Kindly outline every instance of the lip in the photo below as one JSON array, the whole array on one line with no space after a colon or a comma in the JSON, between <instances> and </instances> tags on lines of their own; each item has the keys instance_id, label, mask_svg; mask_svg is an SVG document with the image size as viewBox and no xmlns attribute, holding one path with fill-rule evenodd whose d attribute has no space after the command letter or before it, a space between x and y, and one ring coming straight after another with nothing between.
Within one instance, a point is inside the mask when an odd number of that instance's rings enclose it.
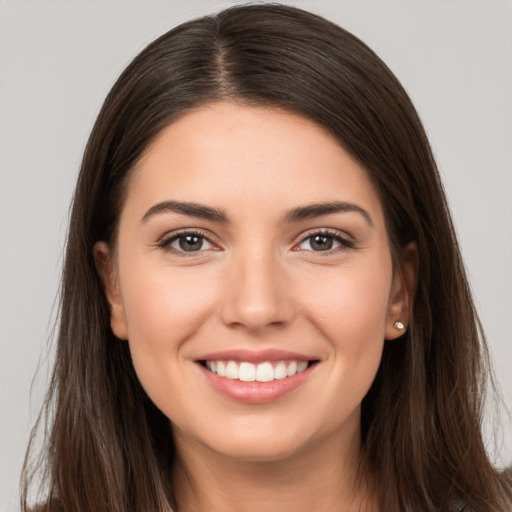
<instances>
[{"instance_id":1,"label":"lip","mask_svg":"<svg viewBox=\"0 0 512 512\"><path fill-rule=\"evenodd\" d=\"M224 396L239 402L250 404L259 404L268 403L279 399L295 390L307 381L318 365L318 359L309 357L303 354L288 351L270 349L262 351L232 350L206 354L196 361L197 366L209 385L216 391ZM246 382L219 376L206 368L203 362L208 360L219 361L219 360L240 362L245 361L255 364L268 361L270 362L291 360L302 361L314 361L305 370L292 376L267 382Z\"/></svg>"},{"instance_id":2,"label":"lip","mask_svg":"<svg viewBox=\"0 0 512 512\"><path fill-rule=\"evenodd\" d=\"M318 358L295 352L276 349L268 349L255 351L244 349L233 349L231 350L221 351L205 354L197 358L198 361L203 361L212 360L217 361L221 360L228 361L230 360L240 362L246 361L254 364L258 364L267 361L271 362L291 360L306 361L318 360Z\"/></svg>"}]
</instances>

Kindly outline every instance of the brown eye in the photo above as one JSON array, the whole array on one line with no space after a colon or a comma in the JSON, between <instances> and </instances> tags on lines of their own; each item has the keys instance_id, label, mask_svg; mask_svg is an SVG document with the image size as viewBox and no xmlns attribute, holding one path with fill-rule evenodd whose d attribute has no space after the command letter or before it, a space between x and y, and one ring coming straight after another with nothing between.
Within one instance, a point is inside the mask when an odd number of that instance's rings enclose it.
<instances>
[{"instance_id":1,"label":"brown eye","mask_svg":"<svg viewBox=\"0 0 512 512\"><path fill-rule=\"evenodd\" d=\"M336 251L342 249L353 248L355 243L345 238L338 233L322 232L318 232L310 235L303 239L299 245L299 249L316 252L321 252Z\"/></svg>"},{"instance_id":2,"label":"brown eye","mask_svg":"<svg viewBox=\"0 0 512 512\"><path fill-rule=\"evenodd\" d=\"M178 253L188 253L201 252L207 250L213 249L214 245L202 234L191 232L184 232L173 236L162 242L160 246L166 250Z\"/></svg>"},{"instance_id":3,"label":"brown eye","mask_svg":"<svg viewBox=\"0 0 512 512\"><path fill-rule=\"evenodd\" d=\"M189 252L198 251L202 248L204 239L202 237L195 235L185 235L178 238L179 247L181 250Z\"/></svg>"},{"instance_id":4,"label":"brown eye","mask_svg":"<svg viewBox=\"0 0 512 512\"><path fill-rule=\"evenodd\" d=\"M311 248L315 251L323 251L332 249L334 242L333 238L325 235L317 235L310 237L310 244Z\"/></svg>"}]
</instances>

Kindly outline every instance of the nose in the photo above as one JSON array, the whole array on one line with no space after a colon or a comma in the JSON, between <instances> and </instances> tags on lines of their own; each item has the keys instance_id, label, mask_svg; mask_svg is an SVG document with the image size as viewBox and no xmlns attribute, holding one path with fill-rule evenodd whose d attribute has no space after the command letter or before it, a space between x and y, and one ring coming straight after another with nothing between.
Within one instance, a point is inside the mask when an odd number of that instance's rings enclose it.
<instances>
[{"instance_id":1,"label":"nose","mask_svg":"<svg viewBox=\"0 0 512 512\"><path fill-rule=\"evenodd\" d=\"M253 254L245 254L235 258L229 266L228 274L223 292L224 296L221 306L221 318L224 324L234 328L242 329L253 334L261 333L267 330L288 324L294 316L294 309L289 279L277 259L269 254L265 255L256 250Z\"/></svg>"}]
</instances>

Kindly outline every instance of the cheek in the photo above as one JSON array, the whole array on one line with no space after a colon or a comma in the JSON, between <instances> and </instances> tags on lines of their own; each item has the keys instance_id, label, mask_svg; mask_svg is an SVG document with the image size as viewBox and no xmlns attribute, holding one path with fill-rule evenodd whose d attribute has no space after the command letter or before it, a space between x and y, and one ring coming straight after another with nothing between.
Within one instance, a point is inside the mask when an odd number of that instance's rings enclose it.
<instances>
[{"instance_id":1,"label":"cheek","mask_svg":"<svg viewBox=\"0 0 512 512\"><path fill-rule=\"evenodd\" d=\"M383 258L380 264L376 261L367 265L357 265L336 269L319 281L317 276L317 290L324 289L323 293L303 293L304 297L308 296L307 309L310 321L328 342L330 354L330 399L340 404L339 415L343 416L358 405L366 394L372 383L380 364L385 337L387 312L392 273L391 262Z\"/></svg>"},{"instance_id":2,"label":"cheek","mask_svg":"<svg viewBox=\"0 0 512 512\"><path fill-rule=\"evenodd\" d=\"M310 319L330 339L335 343L339 343L345 346L346 350L357 350L376 340L380 341L384 340L391 279L391 266L375 265L368 265L333 269L321 276L317 274L315 278L315 293L311 293L311 288L304 287L301 292L304 298L305 307L309 313Z\"/></svg>"},{"instance_id":3,"label":"cheek","mask_svg":"<svg viewBox=\"0 0 512 512\"><path fill-rule=\"evenodd\" d=\"M131 264L127 273L121 277L123 285L122 292L128 330L128 337L133 360L137 370L142 370L142 366L153 365L157 368L174 363L178 358L170 358L170 354L179 354L182 345L200 329L215 303L212 286L208 286L208 277L194 269L182 269L178 271L157 265L153 267L141 264Z\"/></svg>"},{"instance_id":4,"label":"cheek","mask_svg":"<svg viewBox=\"0 0 512 512\"><path fill-rule=\"evenodd\" d=\"M309 293L308 312L310 322L329 344L328 373L330 377L324 389L325 396L324 408L330 411L325 423L334 427L343 421L351 412L356 410L367 393L379 368L384 344L386 325L386 317L391 279L391 272L387 273L385 268L369 266L365 269L341 269L325 280L324 285L328 292L313 294ZM336 407L332 408L334 402Z\"/></svg>"},{"instance_id":5,"label":"cheek","mask_svg":"<svg viewBox=\"0 0 512 512\"><path fill-rule=\"evenodd\" d=\"M162 266L150 268L146 265L134 265L127 267L131 270L124 275L122 291L128 329L128 341L133 364L138 377L144 389L159 409L170 418L183 409L182 396L188 397L188 407L193 406L194 389L187 388L189 382L194 382L187 373L191 368L182 364L190 340L195 337L204 324L216 302L213 293L213 287L208 285L207 276L191 269L172 271Z\"/></svg>"}]
</instances>

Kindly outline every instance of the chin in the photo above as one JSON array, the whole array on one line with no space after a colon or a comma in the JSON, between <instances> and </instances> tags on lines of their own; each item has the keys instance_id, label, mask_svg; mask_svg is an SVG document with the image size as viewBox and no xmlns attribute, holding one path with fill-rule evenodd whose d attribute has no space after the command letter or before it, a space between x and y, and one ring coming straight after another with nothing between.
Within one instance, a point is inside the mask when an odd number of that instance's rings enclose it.
<instances>
[{"instance_id":1,"label":"chin","mask_svg":"<svg viewBox=\"0 0 512 512\"><path fill-rule=\"evenodd\" d=\"M218 423L218 427L195 437L197 441L210 451L220 456L237 461L258 462L275 462L295 458L312 450L317 451L321 448L323 441L327 440L336 434L337 429L335 425L330 425L326 422L316 425L309 422L300 422L300 417L294 414L294 421L287 421L282 418L260 418L248 415L244 418L238 418L237 421Z\"/></svg>"},{"instance_id":2,"label":"chin","mask_svg":"<svg viewBox=\"0 0 512 512\"><path fill-rule=\"evenodd\" d=\"M226 446L222 445L211 448L219 455L236 461L255 462L276 462L285 460L290 458L304 450L308 443L300 443L297 439L281 440L269 439L268 437L265 439L260 439L248 440L247 438L238 441L233 439Z\"/></svg>"}]
</instances>

